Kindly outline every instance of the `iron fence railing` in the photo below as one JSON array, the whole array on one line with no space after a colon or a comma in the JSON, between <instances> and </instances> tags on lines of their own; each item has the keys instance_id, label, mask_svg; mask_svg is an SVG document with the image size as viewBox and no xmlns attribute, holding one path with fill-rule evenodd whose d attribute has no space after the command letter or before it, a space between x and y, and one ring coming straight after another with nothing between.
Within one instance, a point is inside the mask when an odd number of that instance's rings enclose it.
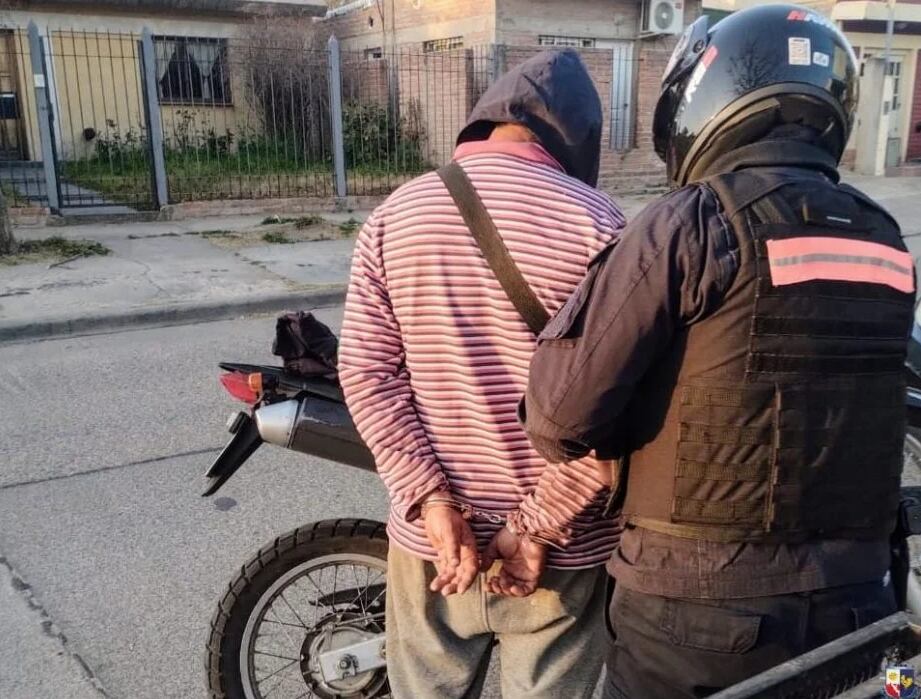
<instances>
[{"instance_id":1,"label":"iron fence railing","mask_svg":"<svg viewBox=\"0 0 921 699\"><path fill-rule=\"evenodd\" d=\"M61 208L122 205L137 209L151 208L153 201L151 190L151 161L148 140L148 125L144 107L138 35L80 31L55 31L43 36L47 83L53 116L53 132L58 168L58 182Z\"/></svg>"},{"instance_id":2,"label":"iron fence railing","mask_svg":"<svg viewBox=\"0 0 921 699\"><path fill-rule=\"evenodd\" d=\"M163 127L165 156L169 195L172 201L242 198L329 196L334 194L331 173L329 74L328 52L274 44L268 39L261 43L234 41L154 37L159 104Z\"/></svg>"},{"instance_id":3,"label":"iron fence railing","mask_svg":"<svg viewBox=\"0 0 921 699\"><path fill-rule=\"evenodd\" d=\"M446 163L452 156L455 139L480 95L504 72L542 50L539 46L401 47L390 50L340 50L338 42L311 43L296 31L280 36L255 32L249 38L215 38L54 30L41 35L33 26L31 33L8 31L0 60L0 185L15 204L36 203L60 207L107 206L147 209L170 203L200 200L383 195L422 172ZM631 44L620 44L612 48L579 50L600 92L607 122L604 149L624 151L633 146L635 63Z\"/></svg>"},{"instance_id":4,"label":"iron fence railing","mask_svg":"<svg viewBox=\"0 0 921 699\"><path fill-rule=\"evenodd\" d=\"M456 136L463 126L473 105L489 83L495 60L493 47L428 51L414 47L385 52L378 58L370 57L364 52L342 51L342 105L345 160L347 167L347 189L350 194L373 195L386 194L415 175L447 162L452 157Z\"/></svg>"}]
</instances>

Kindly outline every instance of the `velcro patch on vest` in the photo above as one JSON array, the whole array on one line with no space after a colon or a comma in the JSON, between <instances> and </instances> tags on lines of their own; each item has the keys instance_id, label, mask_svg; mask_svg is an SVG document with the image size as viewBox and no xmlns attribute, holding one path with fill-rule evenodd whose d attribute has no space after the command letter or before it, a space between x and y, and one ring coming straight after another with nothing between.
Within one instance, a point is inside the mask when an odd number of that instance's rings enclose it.
<instances>
[{"instance_id":1,"label":"velcro patch on vest","mask_svg":"<svg viewBox=\"0 0 921 699\"><path fill-rule=\"evenodd\" d=\"M775 287L820 280L878 284L888 286L905 293L913 293L915 289L915 280L912 255L882 244L843 238L818 236L767 240L766 244L772 282Z\"/></svg>"}]
</instances>

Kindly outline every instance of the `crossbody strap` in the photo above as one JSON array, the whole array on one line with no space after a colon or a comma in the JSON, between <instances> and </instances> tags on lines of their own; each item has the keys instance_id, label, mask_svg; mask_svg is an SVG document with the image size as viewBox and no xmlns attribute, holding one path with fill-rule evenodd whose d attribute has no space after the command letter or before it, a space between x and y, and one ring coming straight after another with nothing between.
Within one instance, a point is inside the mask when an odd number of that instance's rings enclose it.
<instances>
[{"instance_id":1,"label":"crossbody strap","mask_svg":"<svg viewBox=\"0 0 921 699\"><path fill-rule=\"evenodd\" d=\"M549 315L513 260L486 208L464 170L454 161L438 170L438 174L446 186L476 242L494 274L511 302L534 334L539 335L549 320Z\"/></svg>"}]
</instances>

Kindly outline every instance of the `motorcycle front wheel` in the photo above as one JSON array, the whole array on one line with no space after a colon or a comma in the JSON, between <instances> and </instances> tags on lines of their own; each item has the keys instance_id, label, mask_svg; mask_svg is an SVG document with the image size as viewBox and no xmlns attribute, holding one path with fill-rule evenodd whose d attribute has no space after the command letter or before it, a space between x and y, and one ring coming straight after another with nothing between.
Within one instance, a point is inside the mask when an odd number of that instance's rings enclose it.
<instances>
[{"instance_id":1,"label":"motorcycle front wheel","mask_svg":"<svg viewBox=\"0 0 921 699\"><path fill-rule=\"evenodd\" d=\"M222 597L213 616L205 659L209 696L213 699L339 699L379 699L390 695L384 666L362 671L361 666L330 682L320 669L320 655L367 641L371 645L383 636L388 542L383 523L351 519L318 522L295 530L266 545L240 570Z\"/></svg>"}]
</instances>

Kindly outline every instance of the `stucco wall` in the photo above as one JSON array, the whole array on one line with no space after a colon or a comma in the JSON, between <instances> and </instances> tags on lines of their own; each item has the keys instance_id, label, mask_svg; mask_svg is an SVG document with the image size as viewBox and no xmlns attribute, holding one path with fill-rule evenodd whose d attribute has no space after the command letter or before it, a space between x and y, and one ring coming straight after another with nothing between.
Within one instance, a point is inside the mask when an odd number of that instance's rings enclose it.
<instances>
[{"instance_id":1,"label":"stucco wall","mask_svg":"<svg viewBox=\"0 0 921 699\"><path fill-rule=\"evenodd\" d=\"M499 43L520 44L537 43L539 35L571 36L604 39L630 39L636 36L639 19L640 3L635 0L568 0L561 2L554 0L497 0L498 9L497 30Z\"/></svg>"},{"instance_id":2,"label":"stucco wall","mask_svg":"<svg viewBox=\"0 0 921 699\"><path fill-rule=\"evenodd\" d=\"M66 159L90 157L101 139L110 139L130 133L139 135L146 130L141 94L140 69L137 42L143 28L148 27L156 35L230 39L245 35L246 29L242 22L225 18L187 16L164 18L134 13L123 14L80 12L64 13L12 11L0 14L0 25L17 28L15 60L20 77L22 113L27 157L36 161L41 157L28 43L25 28L33 19L47 40L46 63L51 76L50 85L56 121L56 145L59 157ZM161 112L166 139L172 138L177 127L189 120L198 131L213 129L219 136L229 130L236 133L249 115L239 74L235 76L233 42L229 49L233 103L229 105L162 105ZM94 129L98 136L89 140L83 136L86 128Z\"/></svg>"},{"instance_id":3,"label":"stucco wall","mask_svg":"<svg viewBox=\"0 0 921 699\"><path fill-rule=\"evenodd\" d=\"M354 11L326 20L323 24L340 39L343 49L361 51L368 48L384 48L391 49L395 46L416 45L427 41L461 36L465 47L484 45L495 41L496 0L425 0L416 7L414 0L381 0L368 8Z\"/></svg>"}]
</instances>

